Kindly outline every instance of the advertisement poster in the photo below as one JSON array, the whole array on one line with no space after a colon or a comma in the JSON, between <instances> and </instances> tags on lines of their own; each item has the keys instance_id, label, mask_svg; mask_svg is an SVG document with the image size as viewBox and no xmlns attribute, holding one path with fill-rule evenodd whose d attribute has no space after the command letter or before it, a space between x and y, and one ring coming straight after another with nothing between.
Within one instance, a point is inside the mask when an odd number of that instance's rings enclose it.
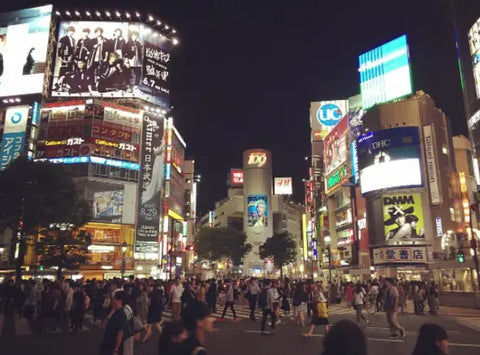
<instances>
[{"instance_id":1,"label":"advertisement poster","mask_svg":"<svg viewBox=\"0 0 480 355\"><path fill-rule=\"evenodd\" d=\"M0 170L4 169L23 152L25 144L25 139L29 110L29 106L17 106L15 107L10 107L6 110L3 134L1 143L0 164Z\"/></svg>"},{"instance_id":2,"label":"advertisement poster","mask_svg":"<svg viewBox=\"0 0 480 355\"><path fill-rule=\"evenodd\" d=\"M348 140L346 134L348 127L348 118L345 116L331 131L325 138L324 160L325 168L325 174L328 175L332 172L337 168L347 161L348 155Z\"/></svg>"},{"instance_id":3,"label":"advertisement poster","mask_svg":"<svg viewBox=\"0 0 480 355\"><path fill-rule=\"evenodd\" d=\"M385 240L386 244L391 245L399 243L402 244L412 244L413 242L424 241L425 239L424 221L421 194L405 194L400 195L382 195L383 217Z\"/></svg>"},{"instance_id":4,"label":"advertisement poster","mask_svg":"<svg viewBox=\"0 0 480 355\"><path fill-rule=\"evenodd\" d=\"M63 97L76 97L80 96L114 98L139 98L164 107L169 107L170 91L170 70L172 41L149 26L139 23L94 21L61 21L59 27L59 33L52 91L52 96Z\"/></svg>"},{"instance_id":5,"label":"advertisement poster","mask_svg":"<svg viewBox=\"0 0 480 355\"><path fill-rule=\"evenodd\" d=\"M268 203L266 195L251 195L247 197L248 227L261 227L268 226Z\"/></svg>"},{"instance_id":6,"label":"advertisement poster","mask_svg":"<svg viewBox=\"0 0 480 355\"><path fill-rule=\"evenodd\" d=\"M94 219L103 221L116 222L121 223L121 218L123 211L123 202L124 190L119 190L117 191L106 191L98 192L94 193L93 211L93 215Z\"/></svg>"},{"instance_id":7,"label":"advertisement poster","mask_svg":"<svg viewBox=\"0 0 480 355\"><path fill-rule=\"evenodd\" d=\"M409 58L409 51L406 34L360 55L358 59L359 63L360 84L362 99L362 106L365 110L376 104L383 103L412 93L412 88Z\"/></svg>"},{"instance_id":8,"label":"advertisement poster","mask_svg":"<svg viewBox=\"0 0 480 355\"><path fill-rule=\"evenodd\" d=\"M358 137L357 142L358 165L360 176L360 183L362 194L383 189L406 187L418 187L422 186L422 177L420 159L419 131L418 127L400 127L375 131L370 131Z\"/></svg>"},{"instance_id":9,"label":"advertisement poster","mask_svg":"<svg viewBox=\"0 0 480 355\"><path fill-rule=\"evenodd\" d=\"M50 4L45 6L21 10L0 14L0 61L2 65L0 68L0 97L30 94L41 93L43 89L44 75L46 68L46 64L52 7Z\"/></svg>"},{"instance_id":10,"label":"advertisement poster","mask_svg":"<svg viewBox=\"0 0 480 355\"><path fill-rule=\"evenodd\" d=\"M480 19L479 17L470 29L468 35L470 51L472 58L473 76L474 76L477 98L480 98Z\"/></svg>"},{"instance_id":11,"label":"advertisement poster","mask_svg":"<svg viewBox=\"0 0 480 355\"><path fill-rule=\"evenodd\" d=\"M165 150L165 145L163 137L164 129L164 123L163 119L151 115L145 114L143 118L142 139L142 149L140 161L138 205L136 228L136 232L135 253L156 253L158 250L158 238L160 229L161 207L161 192L164 180Z\"/></svg>"}]
</instances>

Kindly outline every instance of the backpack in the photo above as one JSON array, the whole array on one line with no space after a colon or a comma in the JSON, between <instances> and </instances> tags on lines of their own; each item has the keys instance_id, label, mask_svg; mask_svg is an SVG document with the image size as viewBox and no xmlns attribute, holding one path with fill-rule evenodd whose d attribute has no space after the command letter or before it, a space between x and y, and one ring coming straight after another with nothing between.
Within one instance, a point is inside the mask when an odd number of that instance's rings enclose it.
<instances>
[{"instance_id":1,"label":"backpack","mask_svg":"<svg viewBox=\"0 0 480 355\"><path fill-rule=\"evenodd\" d=\"M263 288L260 293L259 295L258 302L258 306L262 308L266 308L268 306L267 297L267 288Z\"/></svg>"}]
</instances>

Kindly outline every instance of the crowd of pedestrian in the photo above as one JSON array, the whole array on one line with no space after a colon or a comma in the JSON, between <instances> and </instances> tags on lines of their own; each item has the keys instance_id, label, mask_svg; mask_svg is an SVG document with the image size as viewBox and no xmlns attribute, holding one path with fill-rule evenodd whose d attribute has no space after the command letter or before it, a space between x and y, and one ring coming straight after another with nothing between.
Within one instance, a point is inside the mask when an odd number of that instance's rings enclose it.
<instances>
[{"instance_id":1,"label":"crowd of pedestrian","mask_svg":"<svg viewBox=\"0 0 480 355\"><path fill-rule=\"evenodd\" d=\"M303 335L307 338L312 336L316 326L322 326L326 335L324 354L334 353L329 350L346 344L334 344L339 332L347 331L354 335L363 323L367 328L371 323L365 309L367 305L379 312L385 312L392 339L405 336L405 330L399 323L397 317L399 312L406 312L407 299L413 300L415 314L423 314L426 302L432 315L438 314L438 292L434 283L410 282L397 282L389 277L360 283L330 281L326 284L309 280L230 279L201 281L196 279L163 281L152 279L136 279L132 276L127 280L94 280L23 281L18 283L8 280L0 285L0 301L6 313L27 319L32 329L40 333L60 330L75 332L82 329L86 312L92 312L94 322L104 330L104 338L100 348L100 354L133 354L134 342L148 342L154 330L160 333L159 354L207 354L204 346L206 334L212 331L213 315L217 315L216 322L223 322L228 311L232 313L232 322L238 321L235 305L242 304L250 308L250 321L256 322L256 310L261 309L260 334L273 336L277 324L289 320L302 327L309 325L308 329ZM329 305L345 302L346 307L353 307L356 312L356 324L346 321L339 322L331 330L328 315ZM425 338L436 339L432 344L437 348L445 347L446 335L436 328L424 326L419 333ZM164 323L162 317L166 307L171 308L171 321ZM416 348L418 355L427 345L419 343ZM266 331L268 323L270 330Z\"/></svg>"}]
</instances>

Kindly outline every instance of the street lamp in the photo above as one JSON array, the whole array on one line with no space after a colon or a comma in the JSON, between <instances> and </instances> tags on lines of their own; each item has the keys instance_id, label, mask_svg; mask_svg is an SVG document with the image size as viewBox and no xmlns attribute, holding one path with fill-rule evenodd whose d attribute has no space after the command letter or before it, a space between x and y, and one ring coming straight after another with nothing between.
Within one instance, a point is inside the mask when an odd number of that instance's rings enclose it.
<instances>
[{"instance_id":1,"label":"street lamp","mask_svg":"<svg viewBox=\"0 0 480 355\"><path fill-rule=\"evenodd\" d=\"M125 242L123 242L122 247L122 256L121 273L121 278L124 279L125 270L126 266L126 259L127 243Z\"/></svg>"}]
</instances>

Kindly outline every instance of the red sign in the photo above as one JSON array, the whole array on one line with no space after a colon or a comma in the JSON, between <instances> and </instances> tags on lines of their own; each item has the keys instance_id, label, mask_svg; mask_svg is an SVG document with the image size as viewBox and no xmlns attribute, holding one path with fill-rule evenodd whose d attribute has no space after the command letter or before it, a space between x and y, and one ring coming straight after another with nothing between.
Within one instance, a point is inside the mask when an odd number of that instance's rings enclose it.
<instances>
[{"instance_id":1,"label":"red sign","mask_svg":"<svg viewBox=\"0 0 480 355\"><path fill-rule=\"evenodd\" d=\"M92 126L92 136L95 137L102 138L130 143L132 138L132 129L127 129L123 126L104 122L102 123L94 123Z\"/></svg>"},{"instance_id":2,"label":"red sign","mask_svg":"<svg viewBox=\"0 0 480 355\"><path fill-rule=\"evenodd\" d=\"M239 169L231 169L231 174L230 172L231 180L231 185L234 186L242 186L244 182L244 175L243 170Z\"/></svg>"}]
</instances>

